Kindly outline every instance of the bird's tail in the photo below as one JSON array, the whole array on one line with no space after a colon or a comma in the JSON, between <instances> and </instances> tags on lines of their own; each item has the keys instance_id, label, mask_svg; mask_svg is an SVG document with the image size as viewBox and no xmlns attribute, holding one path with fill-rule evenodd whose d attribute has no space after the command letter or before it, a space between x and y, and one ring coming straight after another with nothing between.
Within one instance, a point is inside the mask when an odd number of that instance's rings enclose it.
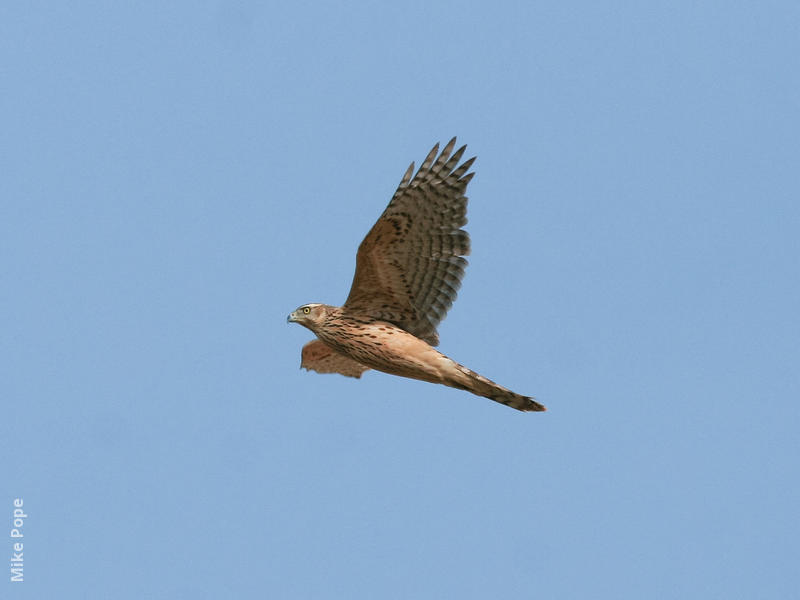
<instances>
[{"instance_id":1,"label":"bird's tail","mask_svg":"<svg viewBox=\"0 0 800 600\"><path fill-rule=\"evenodd\" d=\"M546 407L529 397L518 394L455 362L456 370L455 376L447 381L446 385L469 391L474 394L490 399L521 411L545 411Z\"/></svg>"}]
</instances>

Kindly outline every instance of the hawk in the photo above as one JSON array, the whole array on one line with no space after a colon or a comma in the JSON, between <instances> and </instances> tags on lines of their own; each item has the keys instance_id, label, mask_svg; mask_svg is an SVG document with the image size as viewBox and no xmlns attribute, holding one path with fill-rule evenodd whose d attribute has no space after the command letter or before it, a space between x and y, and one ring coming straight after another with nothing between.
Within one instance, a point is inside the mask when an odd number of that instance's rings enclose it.
<instances>
[{"instance_id":1,"label":"hawk","mask_svg":"<svg viewBox=\"0 0 800 600\"><path fill-rule=\"evenodd\" d=\"M302 348L301 367L323 373L335 373L358 378L368 369L462 389L522 411L545 411L545 407L531 398L513 392L445 356L434 348L438 343L437 327L456 298L467 263L463 257L470 253L470 237L462 228L466 223L466 188L474 173L469 171L476 157L459 164L467 146L452 152L456 142L454 137L439 154L439 144L433 147L416 173L412 161L389 204L358 248L355 273L349 296L342 307L316 303L305 304L290 314L286 320L305 326L318 337Z\"/></svg>"}]
</instances>

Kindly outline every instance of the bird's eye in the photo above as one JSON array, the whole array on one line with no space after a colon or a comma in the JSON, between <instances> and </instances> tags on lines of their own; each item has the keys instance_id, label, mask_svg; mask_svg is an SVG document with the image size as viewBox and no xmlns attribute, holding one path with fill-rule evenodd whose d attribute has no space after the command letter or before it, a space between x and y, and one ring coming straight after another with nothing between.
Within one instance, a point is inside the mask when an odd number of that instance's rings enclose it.
<instances>
[{"instance_id":1,"label":"bird's eye","mask_svg":"<svg viewBox=\"0 0 800 600\"><path fill-rule=\"evenodd\" d=\"M310 307L305 307L302 309L304 314L309 314L311 310Z\"/></svg>"}]
</instances>

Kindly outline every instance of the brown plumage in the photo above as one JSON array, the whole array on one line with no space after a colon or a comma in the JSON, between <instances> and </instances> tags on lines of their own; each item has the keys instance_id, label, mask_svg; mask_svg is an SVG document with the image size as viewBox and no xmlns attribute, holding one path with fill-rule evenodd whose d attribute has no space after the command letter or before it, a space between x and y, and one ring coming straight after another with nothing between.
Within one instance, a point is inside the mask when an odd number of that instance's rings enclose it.
<instances>
[{"instance_id":1,"label":"brown plumage","mask_svg":"<svg viewBox=\"0 0 800 600\"><path fill-rule=\"evenodd\" d=\"M474 173L467 173L475 157L458 165L466 146L451 154L456 143L454 137L437 157L438 144L432 149L416 173L412 162L386 209L359 246L354 277L349 296L342 308L321 304L305 304L289 315L288 320L306 326L319 338L303 346L301 367L323 373L339 373L356 378L370 368L397 375L463 389L523 411L542 411L546 408L532 398L515 393L457 363L433 348L438 342L437 327L456 298L467 262L463 257L470 252L470 237L462 228L466 223L466 188Z\"/></svg>"}]
</instances>

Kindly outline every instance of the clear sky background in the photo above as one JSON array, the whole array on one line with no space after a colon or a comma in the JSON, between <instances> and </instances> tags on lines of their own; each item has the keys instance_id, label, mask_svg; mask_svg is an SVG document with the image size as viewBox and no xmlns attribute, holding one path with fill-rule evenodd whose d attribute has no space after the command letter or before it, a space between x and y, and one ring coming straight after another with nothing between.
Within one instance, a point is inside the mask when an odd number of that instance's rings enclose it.
<instances>
[{"instance_id":1,"label":"clear sky background","mask_svg":"<svg viewBox=\"0 0 800 600\"><path fill-rule=\"evenodd\" d=\"M800 594L800 240L800 5L795 2L672 2L366 3L145 2L141 3L3 3L0 9L0 455L0 520L10 531L14 497L24 499L24 584L0 583L1 598L398 598L790 598ZM299 371L300 349L312 334L285 319L303 302L342 303L349 289L357 245L386 205L408 164L455 134L478 158L468 196L473 253L460 296L440 328L442 352L517 391L535 396L550 408L545 414L523 414L465 392L371 372L359 380ZM2 530L0 556L10 559L12 539Z\"/></svg>"}]
</instances>

